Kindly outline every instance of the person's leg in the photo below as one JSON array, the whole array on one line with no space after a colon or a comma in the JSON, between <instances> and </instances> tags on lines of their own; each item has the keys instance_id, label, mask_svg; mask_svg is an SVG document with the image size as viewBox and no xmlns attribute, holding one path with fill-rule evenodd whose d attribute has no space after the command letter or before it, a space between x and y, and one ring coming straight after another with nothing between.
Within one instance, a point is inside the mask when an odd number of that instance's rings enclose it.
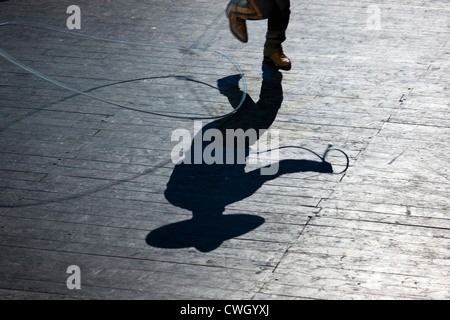
<instances>
[{"instance_id":1,"label":"person's leg","mask_svg":"<svg viewBox=\"0 0 450 320\"><path fill-rule=\"evenodd\" d=\"M266 36L266 41L264 49L264 55L269 56L274 53L280 51L282 47L281 45L286 39L286 31L288 26L290 15L290 0L274 0L275 5L274 5L270 15L268 18L268 28Z\"/></svg>"},{"instance_id":2,"label":"person's leg","mask_svg":"<svg viewBox=\"0 0 450 320\"><path fill-rule=\"evenodd\" d=\"M262 15L258 7L255 3L255 0L231 0L227 6L226 13L229 20L230 25L230 29L233 35L242 42L246 43L248 41L248 37L246 25L246 20L259 20L268 18ZM260 0L272 3L275 0Z\"/></svg>"},{"instance_id":3,"label":"person's leg","mask_svg":"<svg viewBox=\"0 0 450 320\"><path fill-rule=\"evenodd\" d=\"M238 39L244 43L248 41L248 35L245 20L255 20L268 19L268 27L266 35L266 41L264 47L264 55L266 62L271 62L281 69L288 70L291 68L291 61L284 55L281 44L286 40L286 30L288 26L290 14L290 0L231 0L227 7L226 11L230 22L230 27L231 31Z\"/></svg>"},{"instance_id":4,"label":"person's leg","mask_svg":"<svg viewBox=\"0 0 450 320\"><path fill-rule=\"evenodd\" d=\"M290 0L273 0L275 4L272 12L268 19L268 29L266 35L266 41L264 47L264 54L265 60L270 60L278 67L285 70L289 70L291 67L291 61L283 54L282 44L286 39L286 31L289 23L290 13Z\"/></svg>"}]
</instances>

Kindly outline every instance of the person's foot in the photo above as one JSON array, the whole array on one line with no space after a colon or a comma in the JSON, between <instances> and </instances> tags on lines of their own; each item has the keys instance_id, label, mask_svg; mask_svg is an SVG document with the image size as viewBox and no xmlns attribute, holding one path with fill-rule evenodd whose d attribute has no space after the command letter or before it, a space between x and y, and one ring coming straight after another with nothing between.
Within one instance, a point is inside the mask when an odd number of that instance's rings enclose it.
<instances>
[{"instance_id":1,"label":"person's foot","mask_svg":"<svg viewBox=\"0 0 450 320\"><path fill-rule=\"evenodd\" d=\"M242 42L247 43L248 41L248 36L246 24L246 21L238 17L237 16L236 14L232 13L229 19L230 29L233 35Z\"/></svg>"},{"instance_id":2,"label":"person's foot","mask_svg":"<svg viewBox=\"0 0 450 320\"><path fill-rule=\"evenodd\" d=\"M280 69L285 70L290 70L292 66L291 61L283 52L282 50L274 53L269 56L265 57L264 60L267 63L272 63L277 67Z\"/></svg>"}]
</instances>

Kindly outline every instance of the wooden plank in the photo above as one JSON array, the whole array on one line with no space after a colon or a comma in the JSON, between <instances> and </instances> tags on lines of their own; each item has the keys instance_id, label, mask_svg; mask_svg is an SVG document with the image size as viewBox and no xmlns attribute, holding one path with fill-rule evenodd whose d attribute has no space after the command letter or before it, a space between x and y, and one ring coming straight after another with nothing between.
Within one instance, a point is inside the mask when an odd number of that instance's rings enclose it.
<instances>
[{"instance_id":1,"label":"wooden plank","mask_svg":"<svg viewBox=\"0 0 450 320\"><path fill-rule=\"evenodd\" d=\"M194 130L193 121L158 117L123 109L74 94L38 78L1 59L0 115L0 297L7 299L442 299L449 299L449 175L447 171L449 130L448 105L448 2L441 0L425 3L420 0L372 2L319 0L309 3L291 2L291 18L284 49L293 62L293 70L282 73L283 102L270 128L280 130L280 146L298 146L306 149L282 149L281 158L319 162L329 143L349 156L349 169L342 175L300 170L271 179L248 180L241 171L227 167L210 174L207 166L193 166L179 174L170 158L172 132L177 129ZM172 48L148 47L91 40L28 27L6 26L0 28L1 48L33 68L80 89L128 105L182 115L215 115L231 111L229 100L217 90L217 80L238 72L224 56L210 52L191 54ZM81 0L82 32L109 37L219 49L235 60L246 74L247 92L255 104L260 96L262 52L267 21L248 21L249 42L244 45L230 35L223 2L196 0L180 7L175 1L96 2ZM63 2L24 3L0 2L0 21L24 20L65 28L67 4ZM78 264L82 271L82 290L70 290L66 287L67 265ZM370 5L380 8L380 30L369 30ZM346 159L335 153L326 158L336 168ZM251 124L266 113L257 109L244 120ZM167 183L174 178L176 191L168 190ZM258 219L260 224L255 228L250 219ZM160 231L165 237L151 239Z\"/></svg>"}]
</instances>

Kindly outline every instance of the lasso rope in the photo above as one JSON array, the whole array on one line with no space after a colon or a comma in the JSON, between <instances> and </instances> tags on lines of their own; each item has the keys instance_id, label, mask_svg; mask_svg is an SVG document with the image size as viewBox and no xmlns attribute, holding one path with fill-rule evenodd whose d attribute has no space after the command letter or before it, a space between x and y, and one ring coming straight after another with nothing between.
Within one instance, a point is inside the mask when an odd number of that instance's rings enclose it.
<instances>
[{"instance_id":1,"label":"lasso rope","mask_svg":"<svg viewBox=\"0 0 450 320\"><path fill-rule=\"evenodd\" d=\"M147 42L111 38L71 31L65 29L31 22L13 21L0 23L0 27L5 26L24 26L49 30L86 38L110 42L146 46L162 47L191 52L201 51L208 52L212 52L221 55L231 62L238 72L242 80L243 92L239 105L234 109L227 113L215 116L186 116L172 115L156 112L143 110L135 108L99 97L84 91L79 90L71 86L61 82L34 69L24 64L0 48L0 55L13 64L32 74L53 84L75 93L121 108L142 113L158 116L171 118L197 120L216 119L227 117L237 112L244 103L247 92L247 86L245 77L243 72L239 66L230 56L219 50L195 47L186 47L161 43Z\"/></svg>"}]
</instances>

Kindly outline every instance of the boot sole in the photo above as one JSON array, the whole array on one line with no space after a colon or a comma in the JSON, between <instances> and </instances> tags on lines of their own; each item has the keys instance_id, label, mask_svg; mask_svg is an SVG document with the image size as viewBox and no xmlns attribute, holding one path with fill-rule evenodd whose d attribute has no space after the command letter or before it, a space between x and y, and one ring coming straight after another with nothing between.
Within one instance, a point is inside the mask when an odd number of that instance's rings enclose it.
<instances>
[{"instance_id":1,"label":"boot sole","mask_svg":"<svg viewBox=\"0 0 450 320\"><path fill-rule=\"evenodd\" d=\"M267 64L268 64L282 70L287 71L291 70L292 68L292 66L280 66L275 64L273 60L267 57L265 57L263 61Z\"/></svg>"}]
</instances>

